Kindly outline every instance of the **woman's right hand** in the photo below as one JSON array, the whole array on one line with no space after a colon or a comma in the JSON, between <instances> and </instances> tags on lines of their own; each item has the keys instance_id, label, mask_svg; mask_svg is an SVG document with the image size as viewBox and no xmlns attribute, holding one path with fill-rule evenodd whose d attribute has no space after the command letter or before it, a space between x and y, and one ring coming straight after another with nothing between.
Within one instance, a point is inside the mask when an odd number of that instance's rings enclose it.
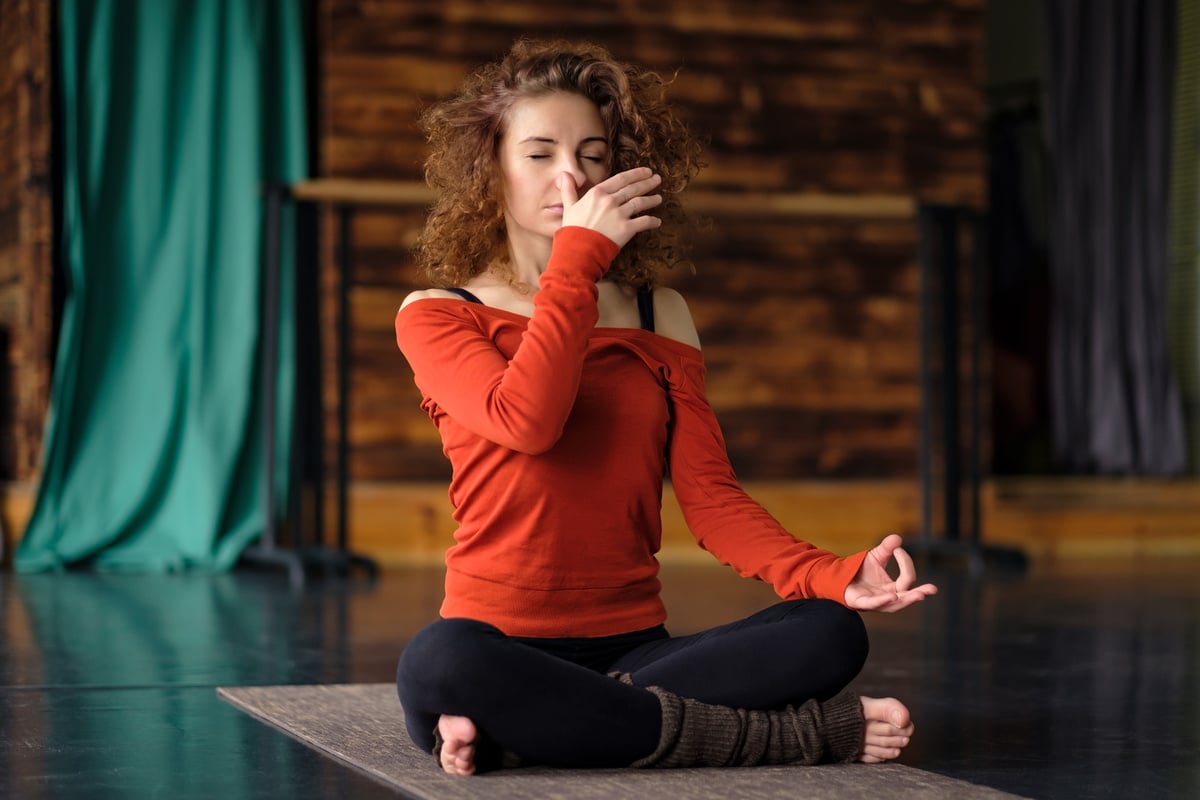
<instances>
[{"instance_id":1,"label":"woman's right hand","mask_svg":"<svg viewBox=\"0 0 1200 800\"><path fill-rule=\"evenodd\" d=\"M566 172L560 174L557 183L561 193L563 206L562 224L589 228L605 235L621 248L639 232L654 229L661 225L661 219L644 213L662 204L662 195L650 194L661 182L661 177L645 167L639 167L616 174L594 186L580 198L577 194L578 188L572 175Z\"/></svg>"}]
</instances>

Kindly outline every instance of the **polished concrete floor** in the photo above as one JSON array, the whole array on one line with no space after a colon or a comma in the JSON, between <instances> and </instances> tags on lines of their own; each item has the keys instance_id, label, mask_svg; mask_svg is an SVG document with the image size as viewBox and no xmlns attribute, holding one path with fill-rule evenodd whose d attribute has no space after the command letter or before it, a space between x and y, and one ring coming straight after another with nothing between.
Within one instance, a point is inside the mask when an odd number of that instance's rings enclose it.
<instances>
[{"instance_id":1,"label":"polished concrete floor","mask_svg":"<svg viewBox=\"0 0 1200 800\"><path fill-rule=\"evenodd\" d=\"M314 581L297 591L279 574L243 571L218 576L0 575L0 798L359 798L396 797L386 789L220 702L213 691L216 686L391 681L398 653L410 635L437 612L441 574L436 570L388 570L375 582ZM872 655L856 686L863 693L894 694L911 705L919 730L902 763L1036 798L1200 798L1200 561L1036 565L1025 574L988 573L977 579L948 568L935 576L943 591L925 605L898 615L871 615ZM675 566L663 569L672 629L682 632L736 618L773 600L766 588L715 567Z\"/></svg>"}]
</instances>

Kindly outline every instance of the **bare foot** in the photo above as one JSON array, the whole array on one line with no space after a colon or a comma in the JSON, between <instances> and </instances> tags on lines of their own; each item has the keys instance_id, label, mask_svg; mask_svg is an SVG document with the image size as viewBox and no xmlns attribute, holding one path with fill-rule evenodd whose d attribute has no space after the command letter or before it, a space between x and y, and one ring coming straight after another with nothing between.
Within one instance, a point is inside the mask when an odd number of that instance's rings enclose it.
<instances>
[{"instance_id":1,"label":"bare foot","mask_svg":"<svg viewBox=\"0 0 1200 800\"><path fill-rule=\"evenodd\" d=\"M440 756L440 760L443 770L449 774L468 776L475 773L475 742L478 734L475 725L469 718L463 716L441 715L438 724L438 730L443 740Z\"/></svg>"},{"instance_id":2,"label":"bare foot","mask_svg":"<svg viewBox=\"0 0 1200 800\"><path fill-rule=\"evenodd\" d=\"M893 698L878 698L860 697L865 720L863 748L858 760L865 763L879 763L897 758L904 747L909 744L914 729L908 709L899 701Z\"/></svg>"}]
</instances>

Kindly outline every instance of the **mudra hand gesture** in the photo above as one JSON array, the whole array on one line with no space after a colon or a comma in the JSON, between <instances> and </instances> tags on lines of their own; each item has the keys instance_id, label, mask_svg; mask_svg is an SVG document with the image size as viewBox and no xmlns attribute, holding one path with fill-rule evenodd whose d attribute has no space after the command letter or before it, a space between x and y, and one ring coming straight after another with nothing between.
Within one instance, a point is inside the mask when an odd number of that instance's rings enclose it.
<instances>
[{"instance_id":1,"label":"mudra hand gesture","mask_svg":"<svg viewBox=\"0 0 1200 800\"><path fill-rule=\"evenodd\" d=\"M622 247L637 233L662 226L660 218L643 213L662 204L662 195L650 193L661 184L661 177L647 167L638 167L616 174L593 187L581 198L574 177L569 173L561 173L556 181L561 194L563 209L563 225L573 225L590 228L604 235Z\"/></svg>"},{"instance_id":2,"label":"mudra hand gesture","mask_svg":"<svg viewBox=\"0 0 1200 800\"><path fill-rule=\"evenodd\" d=\"M901 546L902 540L900 536L893 534L884 538L878 546L870 550L854 580L847 587L844 594L846 607L858 610L893 612L903 609L937 592L937 587L930 583L914 587L916 576L912 559ZM898 577L892 578L887 569L888 563L894 558L899 569Z\"/></svg>"}]
</instances>

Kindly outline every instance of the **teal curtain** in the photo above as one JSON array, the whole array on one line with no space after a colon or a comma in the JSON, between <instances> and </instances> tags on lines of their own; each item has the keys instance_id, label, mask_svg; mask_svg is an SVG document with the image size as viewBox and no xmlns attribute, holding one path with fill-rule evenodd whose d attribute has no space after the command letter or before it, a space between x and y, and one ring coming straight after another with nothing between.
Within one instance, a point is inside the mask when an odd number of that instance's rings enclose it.
<instances>
[{"instance_id":1,"label":"teal curtain","mask_svg":"<svg viewBox=\"0 0 1200 800\"><path fill-rule=\"evenodd\" d=\"M294 0L60 0L58 14L63 229L62 252L68 286L44 445L44 464L34 511L15 558L16 569L29 572L75 565L122 570L227 569L263 530L260 392L262 185L301 178L306 167L303 4ZM294 390L291 316L282 315L279 431L288 431ZM290 307L291 269L284 269L283 308ZM276 463L287 464L286 446L281 444Z\"/></svg>"}]
</instances>

